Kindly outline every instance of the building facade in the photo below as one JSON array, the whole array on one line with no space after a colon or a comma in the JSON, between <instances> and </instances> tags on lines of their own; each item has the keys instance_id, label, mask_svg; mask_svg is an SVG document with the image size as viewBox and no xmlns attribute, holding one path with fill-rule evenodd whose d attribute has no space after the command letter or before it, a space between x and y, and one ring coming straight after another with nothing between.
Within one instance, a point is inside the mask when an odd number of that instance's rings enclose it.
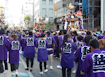
<instances>
[{"instance_id":1,"label":"building facade","mask_svg":"<svg viewBox=\"0 0 105 77\"><path fill-rule=\"evenodd\" d=\"M54 22L54 0L35 0L34 7L34 9L35 19L40 16L43 18L41 19L47 18L45 17L49 18L50 23L51 22Z\"/></svg>"},{"instance_id":2,"label":"building facade","mask_svg":"<svg viewBox=\"0 0 105 77\"><path fill-rule=\"evenodd\" d=\"M4 24L5 20L4 22L5 16L5 9L2 5L1 3L0 6L0 26Z\"/></svg>"},{"instance_id":3,"label":"building facade","mask_svg":"<svg viewBox=\"0 0 105 77\"><path fill-rule=\"evenodd\" d=\"M58 29L62 21L60 20L62 16L64 16L68 14L69 14L70 11L68 10L67 9L65 6L66 5L70 3L71 3L76 6L76 9L72 11L74 12L74 13L79 10L80 11L82 12L83 23L83 27L86 28L95 28L99 26L101 26L101 20L100 22L101 18L101 0L57 0L56 3L57 10L55 11L57 12L55 17L55 21L54 19L56 26L57 24L57 27ZM62 25L61 26L62 28Z\"/></svg>"},{"instance_id":4,"label":"building facade","mask_svg":"<svg viewBox=\"0 0 105 77\"><path fill-rule=\"evenodd\" d=\"M59 19L63 18L61 17L67 15L70 13L70 9L69 11L66 7L67 3L69 6L69 3L73 3L73 0L56 0L54 5L55 5L54 9L55 7L55 17L54 22L56 25L58 30L59 29L63 29L63 27L61 23L63 22Z\"/></svg>"},{"instance_id":5,"label":"building facade","mask_svg":"<svg viewBox=\"0 0 105 77\"><path fill-rule=\"evenodd\" d=\"M30 16L31 20L30 19L29 24L33 24L33 0L25 0L24 4L22 5L22 9L23 19L23 21L25 16Z\"/></svg>"}]
</instances>

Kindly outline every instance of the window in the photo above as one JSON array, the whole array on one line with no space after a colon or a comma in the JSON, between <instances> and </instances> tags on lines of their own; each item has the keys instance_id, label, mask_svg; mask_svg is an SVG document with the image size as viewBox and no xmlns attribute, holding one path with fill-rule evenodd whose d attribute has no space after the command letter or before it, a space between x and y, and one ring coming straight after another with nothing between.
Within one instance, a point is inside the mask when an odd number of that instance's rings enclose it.
<instances>
[{"instance_id":1,"label":"window","mask_svg":"<svg viewBox=\"0 0 105 77\"><path fill-rule=\"evenodd\" d=\"M49 9L49 12L52 13L53 13L53 9Z\"/></svg>"},{"instance_id":2,"label":"window","mask_svg":"<svg viewBox=\"0 0 105 77\"><path fill-rule=\"evenodd\" d=\"M49 21L53 21L53 17L49 17Z\"/></svg>"},{"instance_id":3,"label":"window","mask_svg":"<svg viewBox=\"0 0 105 77\"><path fill-rule=\"evenodd\" d=\"M46 4L46 0L42 0L42 4L45 5Z\"/></svg>"},{"instance_id":4,"label":"window","mask_svg":"<svg viewBox=\"0 0 105 77\"><path fill-rule=\"evenodd\" d=\"M53 0L49 0L49 4L52 5L53 5Z\"/></svg>"},{"instance_id":5,"label":"window","mask_svg":"<svg viewBox=\"0 0 105 77\"><path fill-rule=\"evenodd\" d=\"M42 13L46 13L46 9L44 7L42 10Z\"/></svg>"}]
</instances>

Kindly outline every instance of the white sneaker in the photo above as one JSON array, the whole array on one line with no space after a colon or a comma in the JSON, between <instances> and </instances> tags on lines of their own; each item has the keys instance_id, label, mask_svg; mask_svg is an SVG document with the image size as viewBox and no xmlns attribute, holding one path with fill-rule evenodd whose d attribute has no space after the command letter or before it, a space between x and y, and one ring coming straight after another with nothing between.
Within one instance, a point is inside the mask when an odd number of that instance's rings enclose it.
<instances>
[{"instance_id":1,"label":"white sneaker","mask_svg":"<svg viewBox=\"0 0 105 77\"><path fill-rule=\"evenodd\" d=\"M63 69L62 68L60 65L57 65L58 70L59 69Z\"/></svg>"},{"instance_id":2,"label":"white sneaker","mask_svg":"<svg viewBox=\"0 0 105 77\"><path fill-rule=\"evenodd\" d=\"M39 74L43 74L43 72L39 72Z\"/></svg>"},{"instance_id":3,"label":"white sneaker","mask_svg":"<svg viewBox=\"0 0 105 77\"><path fill-rule=\"evenodd\" d=\"M19 54L22 54L22 51L20 49Z\"/></svg>"},{"instance_id":4,"label":"white sneaker","mask_svg":"<svg viewBox=\"0 0 105 77\"><path fill-rule=\"evenodd\" d=\"M54 69L53 68L53 66L50 66L50 70Z\"/></svg>"},{"instance_id":5,"label":"white sneaker","mask_svg":"<svg viewBox=\"0 0 105 77\"><path fill-rule=\"evenodd\" d=\"M12 76L15 76L15 73L12 73Z\"/></svg>"},{"instance_id":6,"label":"white sneaker","mask_svg":"<svg viewBox=\"0 0 105 77\"><path fill-rule=\"evenodd\" d=\"M48 69L47 69L45 70L44 71L44 72L48 72Z\"/></svg>"},{"instance_id":7,"label":"white sneaker","mask_svg":"<svg viewBox=\"0 0 105 77\"><path fill-rule=\"evenodd\" d=\"M76 70L73 70L72 73L76 73Z\"/></svg>"},{"instance_id":8,"label":"white sneaker","mask_svg":"<svg viewBox=\"0 0 105 77\"><path fill-rule=\"evenodd\" d=\"M15 73L16 77L18 77L18 72Z\"/></svg>"},{"instance_id":9,"label":"white sneaker","mask_svg":"<svg viewBox=\"0 0 105 77\"><path fill-rule=\"evenodd\" d=\"M3 74L4 72L4 74L8 72L4 71Z\"/></svg>"}]
</instances>

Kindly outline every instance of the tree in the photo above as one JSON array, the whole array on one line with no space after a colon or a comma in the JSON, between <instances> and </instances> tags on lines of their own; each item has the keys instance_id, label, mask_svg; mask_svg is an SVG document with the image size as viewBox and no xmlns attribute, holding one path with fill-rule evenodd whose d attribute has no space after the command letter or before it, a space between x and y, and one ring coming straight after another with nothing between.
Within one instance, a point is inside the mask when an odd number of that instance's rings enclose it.
<instances>
[{"instance_id":1,"label":"tree","mask_svg":"<svg viewBox=\"0 0 105 77\"><path fill-rule=\"evenodd\" d=\"M30 21L31 20L30 16L27 16L24 18L24 22L26 20Z\"/></svg>"},{"instance_id":2,"label":"tree","mask_svg":"<svg viewBox=\"0 0 105 77\"><path fill-rule=\"evenodd\" d=\"M30 25L29 28L30 30L33 29L33 25Z\"/></svg>"},{"instance_id":3,"label":"tree","mask_svg":"<svg viewBox=\"0 0 105 77\"><path fill-rule=\"evenodd\" d=\"M50 22L46 25L45 29L50 29L54 26L54 22Z\"/></svg>"},{"instance_id":4,"label":"tree","mask_svg":"<svg viewBox=\"0 0 105 77\"><path fill-rule=\"evenodd\" d=\"M6 30L8 28L8 24L6 24L4 28Z\"/></svg>"}]
</instances>

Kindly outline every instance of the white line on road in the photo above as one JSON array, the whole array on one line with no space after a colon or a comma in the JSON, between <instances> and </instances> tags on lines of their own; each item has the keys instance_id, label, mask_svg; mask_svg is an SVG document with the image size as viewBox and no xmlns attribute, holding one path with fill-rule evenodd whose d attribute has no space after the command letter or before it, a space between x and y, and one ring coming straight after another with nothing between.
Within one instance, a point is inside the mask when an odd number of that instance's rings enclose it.
<instances>
[{"instance_id":1,"label":"white line on road","mask_svg":"<svg viewBox=\"0 0 105 77\"><path fill-rule=\"evenodd\" d=\"M20 59L24 67L26 68L26 65L22 57L20 55ZM27 72L29 76L30 77L34 77L31 72L27 71Z\"/></svg>"}]
</instances>

